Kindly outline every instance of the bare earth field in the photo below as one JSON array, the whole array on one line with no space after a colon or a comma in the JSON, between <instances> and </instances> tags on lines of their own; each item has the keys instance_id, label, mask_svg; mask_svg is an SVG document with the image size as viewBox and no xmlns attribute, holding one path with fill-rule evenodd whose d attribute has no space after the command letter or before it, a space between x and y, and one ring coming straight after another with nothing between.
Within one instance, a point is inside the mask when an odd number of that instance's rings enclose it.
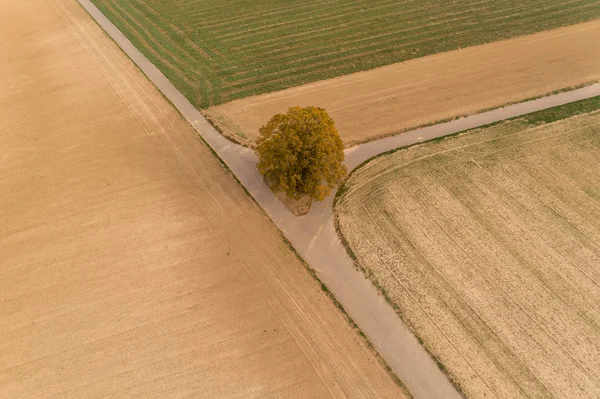
<instances>
[{"instance_id":1,"label":"bare earth field","mask_svg":"<svg viewBox=\"0 0 600 399\"><path fill-rule=\"evenodd\" d=\"M9 0L0 2L0 274L0 398L181 397L238 398L259 397L403 397L403 393L365 343L281 239L275 228L157 91L73 0Z\"/></svg>"},{"instance_id":2,"label":"bare earth field","mask_svg":"<svg viewBox=\"0 0 600 399\"><path fill-rule=\"evenodd\" d=\"M507 398L530 397L585 398L600 397L600 178L600 111L553 123L534 126L521 119L439 141L411 147L377 158L355 172L349 180L336 208L340 228L360 264L385 292L403 316L470 398Z\"/></svg>"},{"instance_id":3,"label":"bare earth field","mask_svg":"<svg viewBox=\"0 0 600 399\"><path fill-rule=\"evenodd\" d=\"M423 125L531 98L569 87L600 80L600 19L589 22L517 38L430 56L268 94L246 98L208 109L205 113L219 124L225 135L251 146L258 135L258 129L275 114L283 112L293 105L324 107L333 118L346 145L351 145Z\"/></svg>"}]
</instances>

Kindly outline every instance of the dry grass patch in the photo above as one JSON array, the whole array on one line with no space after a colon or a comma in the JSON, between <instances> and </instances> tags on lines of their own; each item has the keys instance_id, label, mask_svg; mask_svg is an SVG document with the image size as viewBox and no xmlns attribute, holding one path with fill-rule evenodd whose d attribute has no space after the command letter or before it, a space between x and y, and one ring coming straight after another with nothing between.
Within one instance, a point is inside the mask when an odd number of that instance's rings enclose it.
<instances>
[{"instance_id":1,"label":"dry grass patch","mask_svg":"<svg viewBox=\"0 0 600 399\"><path fill-rule=\"evenodd\" d=\"M544 118L520 119L439 141L411 147L373 160L350 177L336 207L339 226L359 263L384 291L403 316L469 397L554 397L587 398L600 396L600 241L600 111L548 124L530 125Z\"/></svg>"}]
</instances>

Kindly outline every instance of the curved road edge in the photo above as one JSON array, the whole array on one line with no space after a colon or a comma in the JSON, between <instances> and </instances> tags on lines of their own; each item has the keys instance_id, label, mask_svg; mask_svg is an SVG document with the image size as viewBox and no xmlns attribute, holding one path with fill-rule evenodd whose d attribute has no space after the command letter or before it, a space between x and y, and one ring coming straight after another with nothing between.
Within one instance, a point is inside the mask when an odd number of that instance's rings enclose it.
<instances>
[{"instance_id":1,"label":"curved road edge","mask_svg":"<svg viewBox=\"0 0 600 399\"><path fill-rule=\"evenodd\" d=\"M513 104L450 121L412 130L407 132L373 141L346 149L346 164L351 171L364 162L384 152L406 146L475 128L481 127L504 120L586 99L600 95L600 83L596 83L581 88L541 97L536 99Z\"/></svg>"},{"instance_id":2,"label":"curved road edge","mask_svg":"<svg viewBox=\"0 0 600 399\"><path fill-rule=\"evenodd\" d=\"M169 81L125 36L90 0L78 0L81 5L189 122L226 164L302 256L313 268L350 315L369 338L379 352L416 398L460 398L461 396L389 304L361 271L357 270L338 237L333 222L333 195L314 205L308 215L296 218L276 198L265 185L256 168L257 158L253 151L235 144L226 139L211 126L202 115ZM423 128L346 149L346 164L350 170L376 155L389 150L451 134L544 109L600 95L600 83L587 87L501 108L449 122Z\"/></svg>"}]
</instances>

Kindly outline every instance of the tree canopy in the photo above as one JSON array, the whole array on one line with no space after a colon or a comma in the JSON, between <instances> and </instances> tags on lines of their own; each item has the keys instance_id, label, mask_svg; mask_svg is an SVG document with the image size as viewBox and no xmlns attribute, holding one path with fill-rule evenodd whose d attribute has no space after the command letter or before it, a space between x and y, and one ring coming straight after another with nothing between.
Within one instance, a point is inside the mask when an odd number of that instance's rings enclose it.
<instances>
[{"instance_id":1,"label":"tree canopy","mask_svg":"<svg viewBox=\"0 0 600 399\"><path fill-rule=\"evenodd\" d=\"M313 107L291 107L286 114L277 114L264 126L259 130L260 135L257 141L257 151L259 158L258 169L274 192L282 191L289 197L296 199L307 196L320 201L326 196L341 182L347 171L344 165L343 143L335 127L334 122L324 109Z\"/></svg>"}]
</instances>

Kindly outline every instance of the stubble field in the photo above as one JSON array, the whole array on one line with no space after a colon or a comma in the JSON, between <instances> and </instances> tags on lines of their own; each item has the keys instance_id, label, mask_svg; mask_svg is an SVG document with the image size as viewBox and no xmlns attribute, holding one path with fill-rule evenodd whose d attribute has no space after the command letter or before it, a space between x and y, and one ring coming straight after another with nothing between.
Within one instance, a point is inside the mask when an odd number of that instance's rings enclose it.
<instances>
[{"instance_id":1,"label":"stubble field","mask_svg":"<svg viewBox=\"0 0 600 399\"><path fill-rule=\"evenodd\" d=\"M533 116L466 133L440 141L419 145L377 158L355 172L348 181L336 205L336 215L340 230L357 260L469 397L476 398L540 397L587 398L600 396L600 147L600 110L556 122L538 125L541 120ZM600 99L591 100L598 109Z\"/></svg>"},{"instance_id":2,"label":"stubble field","mask_svg":"<svg viewBox=\"0 0 600 399\"><path fill-rule=\"evenodd\" d=\"M587 21L600 17L600 2L593 0L554 0L460 1L334 0L263 0L257 1L235 0L208 1L204 0L92 0L132 41L197 107L202 108L249 96L273 91L433 54Z\"/></svg>"},{"instance_id":3,"label":"stubble field","mask_svg":"<svg viewBox=\"0 0 600 399\"><path fill-rule=\"evenodd\" d=\"M285 244L274 227L151 84L102 32L74 0L11 0L0 2L0 251L0 398L231 397L403 397L402 391L352 327Z\"/></svg>"}]
</instances>

